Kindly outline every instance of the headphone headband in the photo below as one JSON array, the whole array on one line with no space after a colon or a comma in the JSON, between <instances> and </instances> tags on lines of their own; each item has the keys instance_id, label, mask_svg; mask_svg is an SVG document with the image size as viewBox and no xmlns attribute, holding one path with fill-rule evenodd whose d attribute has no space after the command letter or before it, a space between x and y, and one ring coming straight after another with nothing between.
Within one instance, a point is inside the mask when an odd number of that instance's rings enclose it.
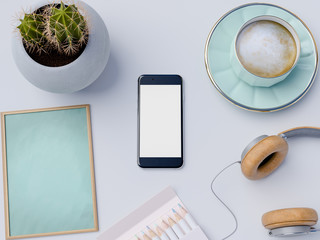
<instances>
[{"instance_id":1,"label":"headphone headband","mask_svg":"<svg viewBox=\"0 0 320 240\"><path fill-rule=\"evenodd\" d=\"M278 134L280 136L286 139L289 138L299 136L316 137L320 137L320 128L312 127L296 127L298 128L293 128L282 132Z\"/></svg>"}]
</instances>

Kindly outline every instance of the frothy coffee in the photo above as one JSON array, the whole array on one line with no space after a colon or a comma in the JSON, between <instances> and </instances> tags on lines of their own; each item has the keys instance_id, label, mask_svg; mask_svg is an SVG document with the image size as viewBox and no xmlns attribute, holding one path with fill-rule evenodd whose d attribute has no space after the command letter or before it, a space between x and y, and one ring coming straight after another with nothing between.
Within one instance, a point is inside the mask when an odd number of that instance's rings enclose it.
<instances>
[{"instance_id":1,"label":"frothy coffee","mask_svg":"<svg viewBox=\"0 0 320 240\"><path fill-rule=\"evenodd\" d=\"M261 77L270 78L279 76L289 71L295 63L297 52L296 44L293 35L283 26L276 22L268 20L259 20L248 25L240 32L236 44L237 54L242 65L250 72Z\"/></svg>"}]
</instances>

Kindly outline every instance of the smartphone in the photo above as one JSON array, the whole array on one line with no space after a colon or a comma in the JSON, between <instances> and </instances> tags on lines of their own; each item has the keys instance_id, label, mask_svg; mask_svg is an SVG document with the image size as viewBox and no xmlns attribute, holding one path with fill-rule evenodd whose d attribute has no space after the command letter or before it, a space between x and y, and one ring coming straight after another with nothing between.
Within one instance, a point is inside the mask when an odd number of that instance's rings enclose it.
<instances>
[{"instance_id":1,"label":"smartphone","mask_svg":"<svg viewBox=\"0 0 320 240\"><path fill-rule=\"evenodd\" d=\"M178 75L141 75L138 80L138 166L145 168L180 168L183 164L183 123L182 78Z\"/></svg>"}]
</instances>

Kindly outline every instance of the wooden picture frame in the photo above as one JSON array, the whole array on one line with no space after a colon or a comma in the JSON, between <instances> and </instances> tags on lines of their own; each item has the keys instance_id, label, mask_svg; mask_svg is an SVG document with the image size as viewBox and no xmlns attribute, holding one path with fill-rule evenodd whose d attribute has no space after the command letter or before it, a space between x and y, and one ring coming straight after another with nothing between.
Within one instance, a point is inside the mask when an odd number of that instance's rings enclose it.
<instances>
[{"instance_id":1,"label":"wooden picture frame","mask_svg":"<svg viewBox=\"0 0 320 240\"><path fill-rule=\"evenodd\" d=\"M55 235L98 231L98 223L93 156L91 122L89 105L71 106L7 112L1 112L2 146L5 214L5 231L6 239L14 239ZM23 226L18 224L23 221Z\"/></svg>"}]
</instances>

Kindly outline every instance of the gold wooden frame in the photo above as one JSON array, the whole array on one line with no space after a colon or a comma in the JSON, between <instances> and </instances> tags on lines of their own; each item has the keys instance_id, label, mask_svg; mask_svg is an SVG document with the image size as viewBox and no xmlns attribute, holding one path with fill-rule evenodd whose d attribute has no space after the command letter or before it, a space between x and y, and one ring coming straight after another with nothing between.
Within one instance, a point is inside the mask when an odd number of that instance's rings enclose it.
<instances>
[{"instance_id":1,"label":"gold wooden frame","mask_svg":"<svg viewBox=\"0 0 320 240\"><path fill-rule=\"evenodd\" d=\"M78 105L61 107L45 108L38 109L17 111L3 112L1 114L1 124L2 146L3 172L4 192L4 199L5 229L5 233L6 239L16 239L36 237L50 236L57 235L79 233L90 232L94 232L99 230L98 225L97 206L96 193L95 181L94 168L93 156L92 135L91 123L90 110L90 104L85 104L83 105ZM87 124L89 151L90 169L92 194L93 206L94 224L94 228L90 229L75 230L47 233L36 234L32 234L16 236L10 236L9 211L8 188L6 148L6 140L5 117L7 115L29 113L41 112L61 110L74 109L79 108L86 108Z\"/></svg>"}]
</instances>

